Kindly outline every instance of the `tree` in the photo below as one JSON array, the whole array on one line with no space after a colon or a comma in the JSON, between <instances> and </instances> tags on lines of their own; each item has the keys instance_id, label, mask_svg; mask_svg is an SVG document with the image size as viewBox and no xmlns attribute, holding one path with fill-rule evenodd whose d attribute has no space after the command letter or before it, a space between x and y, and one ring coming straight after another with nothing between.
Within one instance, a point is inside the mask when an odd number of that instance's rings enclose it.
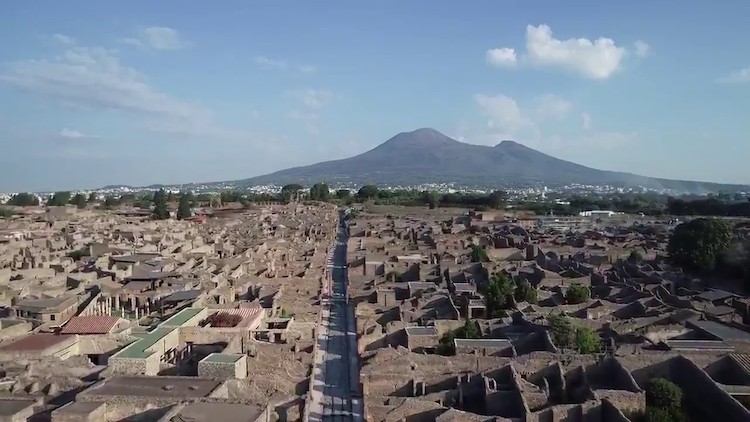
<instances>
[{"instance_id":1,"label":"tree","mask_svg":"<svg viewBox=\"0 0 750 422\"><path fill-rule=\"evenodd\" d=\"M168 203L172 203L177 201L176 194L175 196L174 192L170 191L167 196L167 201Z\"/></svg>"},{"instance_id":2,"label":"tree","mask_svg":"<svg viewBox=\"0 0 750 422\"><path fill-rule=\"evenodd\" d=\"M372 185L364 185L358 191L357 195L360 200L369 200L374 198L378 196L379 190L376 186Z\"/></svg>"},{"instance_id":3,"label":"tree","mask_svg":"<svg viewBox=\"0 0 750 422\"><path fill-rule=\"evenodd\" d=\"M487 206L496 209L505 204L507 197L507 193L500 190L496 190L491 193L488 197Z\"/></svg>"},{"instance_id":4,"label":"tree","mask_svg":"<svg viewBox=\"0 0 750 422\"><path fill-rule=\"evenodd\" d=\"M322 182L320 182L313 185L310 190L309 195L309 199L315 201L328 201L330 198L330 190L327 184Z\"/></svg>"},{"instance_id":5,"label":"tree","mask_svg":"<svg viewBox=\"0 0 750 422\"><path fill-rule=\"evenodd\" d=\"M336 198L343 201L347 200L351 198L351 191L348 189L340 189L336 191Z\"/></svg>"},{"instance_id":6,"label":"tree","mask_svg":"<svg viewBox=\"0 0 750 422\"><path fill-rule=\"evenodd\" d=\"M628 260L628 261L632 263L637 263L643 261L644 258L642 254L638 251L633 250L629 255Z\"/></svg>"},{"instance_id":7,"label":"tree","mask_svg":"<svg viewBox=\"0 0 750 422\"><path fill-rule=\"evenodd\" d=\"M578 283L573 283L568 289L565 296L566 302L569 304L579 304L589 300L590 296L590 290L586 287Z\"/></svg>"},{"instance_id":8,"label":"tree","mask_svg":"<svg viewBox=\"0 0 750 422\"><path fill-rule=\"evenodd\" d=\"M600 353L602 348L600 337L592 330L586 327L580 327L576 330L574 343L577 351L582 354Z\"/></svg>"},{"instance_id":9,"label":"tree","mask_svg":"<svg viewBox=\"0 0 750 422\"><path fill-rule=\"evenodd\" d=\"M88 203L88 199L87 196L82 193L77 193L70 201L71 204L76 206L80 209L81 209L85 208Z\"/></svg>"},{"instance_id":10,"label":"tree","mask_svg":"<svg viewBox=\"0 0 750 422\"><path fill-rule=\"evenodd\" d=\"M424 191L422 194L423 200L429 207L429 209L434 209L438 206L439 202L439 197L437 193L433 191Z\"/></svg>"},{"instance_id":11,"label":"tree","mask_svg":"<svg viewBox=\"0 0 750 422\"><path fill-rule=\"evenodd\" d=\"M667 250L672 263L686 269L698 272L709 272L714 269L720 256L728 250L732 237L732 232L730 226L722 220L711 218L697 218L677 226L670 237Z\"/></svg>"},{"instance_id":12,"label":"tree","mask_svg":"<svg viewBox=\"0 0 750 422\"><path fill-rule=\"evenodd\" d=\"M28 193L19 193L12 196L7 203L7 205L18 206L23 206L21 207L30 206L39 206L39 201L38 197L32 194Z\"/></svg>"},{"instance_id":13,"label":"tree","mask_svg":"<svg viewBox=\"0 0 750 422\"><path fill-rule=\"evenodd\" d=\"M303 186L299 184L293 184L288 184L282 187L281 194L282 199L287 202L291 201L303 188Z\"/></svg>"},{"instance_id":14,"label":"tree","mask_svg":"<svg viewBox=\"0 0 750 422\"><path fill-rule=\"evenodd\" d=\"M152 215L154 219L160 220L164 220L169 218L169 211L167 207L167 198L166 193L164 189L160 189L160 190L154 193L153 200L154 207Z\"/></svg>"},{"instance_id":15,"label":"tree","mask_svg":"<svg viewBox=\"0 0 750 422\"><path fill-rule=\"evenodd\" d=\"M192 216L190 196L187 194L182 194L180 197L177 213L177 220L183 220L189 218Z\"/></svg>"},{"instance_id":16,"label":"tree","mask_svg":"<svg viewBox=\"0 0 750 422\"><path fill-rule=\"evenodd\" d=\"M523 279L516 287L514 294L515 298L517 302L527 302L532 304L536 304L538 299L536 289L527 281Z\"/></svg>"},{"instance_id":17,"label":"tree","mask_svg":"<svg viewBox=\"0 0 750 422\"><path fill-rule=\"evenodd\" d=\"M567 317L561 314L556 315L551 315L546 318L549 326L549 330L550 336L554 344L559 348L570 348L573 344L575 337L575 329Z\"/></svg>"},{"instance_id":18,"label":"tree","mask_svg":"<svg viewBox=\"0 0 750 422\"><path fill-rule=\"evenodd\" d=\"M13 210L7 208L1 207L0 208L0 218L7 218L12 216L16 214L15 213Z\"/></svg>"},{"instance_id":19,"label":"tree","mask_svg":"<svg viewBox=\"0 0 750 422\"><path fill-rule=\"evenodd\" d=\"M646 402L648 407L656 407L670 409L676 409L681 407L683 394L680 388L675 384L664 378L655 378L650 380L646 388Z\"/></svg>"},{"instance_id":20,"label":"tree","mask_svg":"<svg viewBox=\"0 0 750 422\"><path fill-rule=\"evenodd\" d=\"M490 260L485 249L478 245L472 245L470 255L472 262L489 262Z\"/></svg>"},{"instance_id":21,"label":"tree","mask_svg":"<svg viewBox=\"0 0 750 422\"><path fill-rule=\"evenodd\" d=\"M487 287L484 292L487 316L491 318L500 316L504 310L512 308L513 304L514 283L510 277L503 273L495 273L490 279Z\"/></svg>"},{"instance_id":22,"label":"tree","mask_svg":"<svg viewBox=\"0 0 750 422\"><path fill-rule=\"evenodd\" d=\"M477 339L481 337L480 330L475 322L467 318L463 326L456 331L455 338L472 339Z\"/></svg>"},{"instance_id":23,"label":"tree","mask_svg":"<svg viewBox=\"0 0 750 422\"><path fill-rule=\"evenodd\" d=\"M61 191L59 192L55 192L54 194L47 203L47 206L63 206L67 205L70 201L71 197L71 192L67 191Z\"/></svg>"},{"instance_id":24,"label":"tree","mask_svg":"<svg viewBox=\"0 0 750 422\"><path fill-rule=\"evenodd\" d=\"M687 419L682 409L670 409L655 407L648 407L642 419L643 422L683 422L687 420Z\"/></svg>"},{"instance_id":25,"label":"tree","mask_svg":"<svg viewBox=\"0 0 750 422\"><path fill-rule=\"evenodd\" d=\"M450 331L444 334L440 339L437 349L437 353L441 355L448 356L455 355L455 342L454 344L455 337L454 332Z\"/></svg>"},{"instance_id":26,"label":"tree","mask_svg":"<svg viewBox=\"0 0 750 422\"><path fill-rule=\"evenodd\" d=\"M119 203L119 199L113 196L107 196L105 199L104 204L104 208L106 209L110 209L115 207L119 205L120 201Z\"/></svg>"},{"instance_id":27,"label":"tree","mask_svg":"<svg viewBox=\"0 0 750 422\"><path fill-rule=\"evenodd\" d=\"M91 192L88 197L87 200L88 203L92 203L97 202L97 196L96 192Z\"/></svg>"}]
</instances>

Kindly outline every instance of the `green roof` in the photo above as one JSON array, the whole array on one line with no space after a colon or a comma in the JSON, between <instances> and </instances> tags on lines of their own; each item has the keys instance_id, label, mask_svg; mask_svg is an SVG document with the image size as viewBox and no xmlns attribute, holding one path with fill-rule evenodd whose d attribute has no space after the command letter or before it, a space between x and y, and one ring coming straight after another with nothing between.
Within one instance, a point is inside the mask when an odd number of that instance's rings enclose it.
<instances>
[{"instance_id":1,"label":"green roof","mask_svg":"<svg viewBox=\"0 0 750 422\"><path fill-rule=\"evenodd\" d=\"M203 361L207 362L222 363L234 363L241 359L245 355L237 354L214 353L203 359Z\"/></svg>"},{"instance_id":2,"label":"green roof","mask_svg":"<svg viewBox=\"0 0 750 422\"><path fill-rule=\"evenodd\" d=\"M204 308L186 308L171 317L167 320L160 324L159 327L164 327L168 326L177 327L181 326L201 312Z\"/></svg>"},{"instance_id":3,"label":"green roof","mask_svg":"<svg viewBox=\"0 0 750 422\"><path fill-rule=\"evenodd\" d=\"M113 357L137 359L145 359L153 353L146 350L155 344L167 335L176 329L172 327L159 327L149 333L139 340L127 346L122 350L114 355Z\"/></svg>"}]
</instances>

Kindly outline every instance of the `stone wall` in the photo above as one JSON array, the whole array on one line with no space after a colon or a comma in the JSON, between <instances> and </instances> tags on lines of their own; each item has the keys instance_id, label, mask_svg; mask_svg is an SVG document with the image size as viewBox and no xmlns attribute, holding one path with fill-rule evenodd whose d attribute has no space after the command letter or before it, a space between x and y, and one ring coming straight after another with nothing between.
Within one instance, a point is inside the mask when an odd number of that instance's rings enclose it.
<instances>
[{"instance_id":1,"label":"stone wall","mask_svg":"<svg viewBox=\"0 0 750 422\"><path fill-rule=\"evenodd\" d=\"M3 323L3 328L0 328L0 339L4 340L13 338L18 337L24 335L28 333L32 330L33 326L32 322L28 322L21 320L4 320ZM13 321L13 323L5 322L7 321Z\"/></svg>"},{"instance_id":2,"label":"stone wall","mask_svg":"<svg viewBox=\"0 0 750 422\"><path fill-rule=\"evenodd\" d=\"M207 360L213 355L209 355L208 357L200 361L198 365L198 376L202 378L221 379L243 379L247 378L247 356L243 355L235 362L213 362Z\"/></svg>"},{"instance_id":3,"label":"stone wall","mask_svg":"<svg viewBox=\"0 0 750 422\"><path fill-rule=\"evenodd\" d=\"M750 420L750 411L727 393L711 379L709 375L694 363L686 358L680 356L672 360L673 369L671 380L682 388L686 401L694 405L696 409L701 409L714 420L719 420L723 422L737 422Z\"/></svg>"},{"instance_id":4,"label":"stone wall","mask_svg":"<svg viewBox=\"0 0 750 422\"><path fill-rule=\"evenodd\" d=\"M97 407L87 413L73 412L68 411L69 408L75 404L75 402L70 403L53 411L51 415L51 422L97 422L106 420L107 405L106 403L102 403Z\"/></svg>"}]
</instances>

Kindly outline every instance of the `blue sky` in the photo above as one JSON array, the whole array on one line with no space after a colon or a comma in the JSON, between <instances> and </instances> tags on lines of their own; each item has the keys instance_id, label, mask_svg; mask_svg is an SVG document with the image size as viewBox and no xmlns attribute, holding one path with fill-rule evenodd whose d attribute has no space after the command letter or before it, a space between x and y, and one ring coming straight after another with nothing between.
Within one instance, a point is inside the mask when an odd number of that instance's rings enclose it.
<instances>
[{"instance_id":1,"label":"blue sky","mask_svg":"<svg viewBox=\"0 0 750 422\"><path fill-rule=\"evenodd\" d=\"M749 1L723 2L720 8L706 1L474 1L469 3L443 0L329 1L121 1L45 1L7 3L0 15L0 187L0 192L86 188L106 185L194 182L244 178L292 166L350 156L373 147L400 132L427 126L469 143L493 145L504 139L512 139L555 156L595 167L660 177L750 184L750 118Z\"/></svg>"}]
</instances>

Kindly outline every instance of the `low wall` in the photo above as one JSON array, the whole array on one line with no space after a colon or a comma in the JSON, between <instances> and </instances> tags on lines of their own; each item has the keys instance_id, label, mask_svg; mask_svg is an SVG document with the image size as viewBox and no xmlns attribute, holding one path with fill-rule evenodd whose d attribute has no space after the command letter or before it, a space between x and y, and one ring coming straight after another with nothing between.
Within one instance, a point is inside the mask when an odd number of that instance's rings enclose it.
<instances>
[{"instance_id":1,"label":"low wall","mask_svg":"<svg viewBox=\"0 0 750 422\"><path fill-rule=\"evenodd\" d=\"M706 415L711 415L711 419L725 422L738 422L750 420L750 411L727 393L716 383L712 380L708 374L687 358L678 355L673 361L672 381L682 388L686 401L696 406L704 409Z\"/></svg>"}]
</instances>

